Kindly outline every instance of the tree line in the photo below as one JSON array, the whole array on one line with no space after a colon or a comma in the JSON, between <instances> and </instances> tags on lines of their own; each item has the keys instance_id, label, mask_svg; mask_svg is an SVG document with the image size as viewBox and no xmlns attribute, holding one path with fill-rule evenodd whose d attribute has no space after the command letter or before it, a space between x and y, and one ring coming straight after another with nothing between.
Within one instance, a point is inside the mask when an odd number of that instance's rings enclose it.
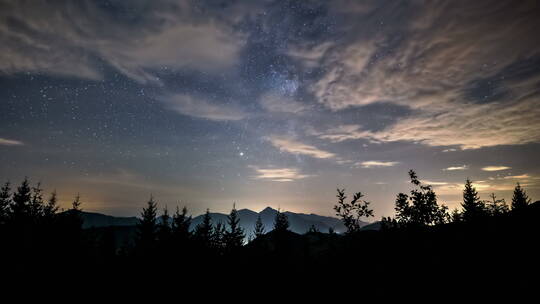
<instances>
[{"instance_id":1,"label":"tree line","mask_svg":"<svg viewBox=\"0 0 540 304\"><path fill-rule=\"evenodd\" d=\"M119 228L109 227L101 229L83 229L81 202L79 194L74 198L70 208L65 210L58 206L57 195L54 191L46 198L39 183L32 187L27 178L14 190L8 181L0 190L0 230L1 244L7 244L1 255L7 254L29 267L40 264L41 259L60 259L69 263L83 259L107 265L118 263L139 263L151 267L156 260L170 261L177 260L217 261L221 259L232 260L254 255L265 256L270 252L277 252L280 258L295 255L326 255L329 260L336 245L348 248L345 244L357 242L358 238L363 238L362 219L375 216L373 210L362 192L356 192L349 201L344 189L337 189L337 201L333 206L336 216L340 218L347 230L344 235L338 235L332 229L326 233L318 231L314 226L305 234L318 241L314 245L309 243L314 253L293 248L299 239L290 230L288 218L284 212L277 211L272 229L266 229L259 215L251 233L245 231L240 224L238 213L234 203L225 223L214 223L208 208L199 224L192 228L192 218L186 207L178 208L171 215L166 206L160 213L155 198L150 197L142 211L130 241L120 245L114 241L123 230ZM511 205L491 194L489 201L481 199L471 180L465 180L461 209L450 212L445 205L439 203L433 187L422 183L415 172L411 170L409 174L412 188L409 194L400 193L396 196L394 217L383 217L381 221L381 231L399 231L412 228L418 229L442 226L454 223L479 223L488 219L507 217L527 209L532 201L518 182L514 190ZM40 259L34 259L38 252Z\"/></svg>"}]
</instances>

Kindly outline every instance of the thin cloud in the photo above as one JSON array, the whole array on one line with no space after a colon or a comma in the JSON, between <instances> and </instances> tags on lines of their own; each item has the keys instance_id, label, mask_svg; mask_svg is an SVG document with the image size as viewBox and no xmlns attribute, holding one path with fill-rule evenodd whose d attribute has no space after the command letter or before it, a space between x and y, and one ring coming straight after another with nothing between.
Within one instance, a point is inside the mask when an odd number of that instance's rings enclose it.
<instances>
[{"instance_id":1,"label":"thin cloud","mask_svg":"<svg viewBox=\"0 0 540 304\"><path fill-rule=\"evenodd\" d=\"M259 102L264 109L270 112L285 113L291 113L296 114L302 112L307 108L303 104L296 101L293 98L274 93L267 93L260 98Z\"/></svg>"},{"instance_id":2,"label":"thin cloud","mask_svg":"<svg viewBox=\"0 0 540 304\"><path fill-rule=\"evenodd\" d=\"M364 168L383 167L391 167L396 165L400 163L399 162L393 161L364 161L364 162L357 163Z\"/></svg>"},{"instance_id":3,"label":"thin cloud","mask_svg":"<svg viewBox=\"0 0 540 304\"><path fill-rule=\"evenodd\" d=\"M301 174L298 169L294 168L260 168L256 166L249 166L256 171L257 175L253 176L254 179L271 181L280 182L291 182L296 180L305 178L311 176L309 175Z\"/></svg>"},{"instance_id":4,"label":"thin cloud","mask_svg":"<svg viewBox=\"0 0 540 304\"><path fill-rule=\"evenodd\" d=\"M461 166L453 166L443 169L443 171L456 171L467 170L468 168L468 166L467 165L463 165Z\"/></svg>"},{"instance_id":5,"label":"thin cloud","mask_svg":"<svg viewBox=\"0 0 540 304\"><path fill-rule=\"evenodd\" d=\"M484 171L492 172L493 171L501 171L511 169L511 167L503 166L486 166L481 169Z\"/></svg>"},{"instance_id":6,"label":"thin cloud","mask_svg":"<svg viewBox=\"0 0 540 304\"><path fill-rule=\"evenodd\" d=\"M325 41L325 47L295 48L295 53L304 52L311 66L315 60L319 64L323 73L309 88L319 102L333 111L379 103L392 103L412 109L411 115L392 124L381 130L374 131L358 126L348 126L343 130L329 130L319 136L334 142L358 139L367 139L379 142L415 142L430 146L457 146L463 149L474 149L502 145L515 145L540 142L540 108L536 105L540 94L537 86L540 77L534 73L523 74L516 70L516 66L531 58L540 55L536 30L540 24L537 18L533 20L525 12L531 8L529 3L511 6L495 2L490 4L491 9L487 13L483 7L467 3L448 2L444 4L411 5L410 11L397 4L385 6L385 10L378 10L376 6L365 11L367 18L362 18L355 12L356 18L348 18L346 12L342 19L350 21L342 27L350 32L351 28L358 29L358 34L338 41ZM376 26L371 20L397 19L407 22L385 23L387 31L374 32L362 30ZM404 33L398 44L390 33ZM477 88L484 88L484 83L491 88L486 92ZM455 14L463 17L458 22L454 19ZM386 52L389 45L394 47L392 52ZM506 45L515 45L511 50ZM378 55L385 51L385 56ZM296 58L304 58L297 54Z\"/></svg>"},{"instance_id":7,"label":"thin cloud","mask_svg":"<svg viewBox=\"0 0 540 304\"><path fill-rule=\"evenodd\" d=\"M223 104L206 100L206 99L185 94L175 94L162 97L160 99L166 106L168 108L184 115L216 121L231 121L240 120L246 117L248 115L235 105Z\"/></svg>"},{"instance_id":8,"label":"thin cloud","mask_svg":"<svg viewBox=\"0 0 540 304\"><path fill-rule=\"evenodd\" d=\"M3 138L0 138L0 145L11 146L15 146L24 145L24 143L20 141L16 140L7 139Z\"/></svg>"},{"instance_id":9,"label":"thin cloud","mask_svg":"<svg viewBox=\"0 0 540 304\"><path fill-rule=\"evenodd\" d=\"M289 138L276 136L269 137L269 139L272 145L282 151L294 154L304 155L316 158L323 159L332 158L336 156L335 154L330 152L319 149L314 146L308 145Z\"/></svg>"},{"instance_id":10,"label":"thin cloud","mask_svg":"<svg viewBox=\"0 0 540 304\"><path fill-rule=\"evenodd\" d=\"M146 4L129 2L130 22L99 7L98 2L79 3L10 1L0 13L0 31L2 38L0 45L0 73L13 74L24 72L34 72L77 77L95 80L103 78L100 62L105 62L121 73L141 83L152 82L159 82L156 71L165 67L169 70L194 69L212 73L219 72L236 64L245 40L242 35L233 30L233 24L238 16L229 11L217 12L215 18L206 18L197 12L198 8L186 2L174 2L154 1ZM119 2L118 11L122 11L125 7ZM229 9L234 10L233 4Z\"/></svg>"}]
</instances>

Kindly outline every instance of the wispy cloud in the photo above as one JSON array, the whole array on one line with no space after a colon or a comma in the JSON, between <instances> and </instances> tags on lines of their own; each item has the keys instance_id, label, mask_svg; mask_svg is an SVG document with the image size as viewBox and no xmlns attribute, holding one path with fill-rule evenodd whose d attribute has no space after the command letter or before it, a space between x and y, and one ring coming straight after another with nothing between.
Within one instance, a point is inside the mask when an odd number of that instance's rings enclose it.
<instances>
[{"instance_id":1,"label":"wispy cloud","mask_svg":"<svg viewBox=\"0 0 540 304\"><path fill-rule=\"evenodd\" d=\"M290 138L277 136L271 136L269 139L272 145L282 151L294 154L299 154L321 159L332 158L336 156L335 154L330 152L319 149L317 147L302 143L297 141Z\"/></svg>"},{"instance_id":2,"label":"wispy cloud","mask_svg":"<svg viewBox=\"0 0 540 304\"><path fill-rule=\"evenodd\" d=\"M285 113L291 113L296 114L301 112L305 110L306 106L290 97L275 93L267 93L260 97L259 102L264 109L270 112Z\"/></svg>"},{"instance_id":3,"label":"wispy cloud","mask_svg":"<svg viewBox=\"0 0 540 304\"><path fill-rule=\"evenodd\" d=\"M501 171L511 169L511 167L503 166L486 166L481 169L484 171L492 172L493 171Z\"/></svg>"},{"instance_id":4,"label":"wispy cloud","mask_svg":"<svg viewBox=\"0 0 540 304\"><path fill-rule=\"evenodd\" d=\"M20 141L16 140L7 139L3 138L0 138L0 145L13 146L14 146L24 145L24 143Z\"/></svg>"},{"instance_id":5,"label":"wispy cloud","mask_svg":"<svg viewBox=\"0 0 540 304\"><path fill-rule=\"evenodd\" d=\"M357 163L357 165L361 166L364 168L383 167L391 167L396 165L400 163L399 162L393 161L365 161Z\"/></svg>"},{"instance_id":6,"label":"wispy cloud","mask_svg":"<svg viewBox=\"0 0 540 304\"><path fill-rule=\"evenodd\" d=\"M301 174L298 169L294 168L260 168L256 166L249 166L258 173L253 178L255 179L272 181L279 182L289 182L305 178L311 176L309 175Z\"/></svg>"},{"instance_id":7,"label":"wispy cloud","mask_svg":"<svg viewBox=\"0 0 540 304\"><path fill-rule=\"evenodd\" d=\"M165 67L169 70L196 69L211 73L221 71L236 64L240 50L244 43L243 37L232 29L239 11L232 5L209 18L201 15L196 7L184 1L175 2L155 1L147 3L130 3L125 5L119 2L114 9L120 12L129 8L131 18L119 16L93 2L33 2L9 1L0 13L0 31L2 38L0 45L0 71L8 74L24 72L35 72L95 79L103 78L100 61L107 63L121 73L139 82L159 82L156 71Z\"/></svg>"},{"instance_id":8,"label":"wispy cloud","mask_svg":"<svg viewBox=\"0 0 540 304\"><path fill-rule=\"evenodd\" d=\"M493 1L488 12L482 5L448 2L444 4L411 5L408 9L396 4L385 6L384 10L366 8L365 15L378 18L361 18L355 10L355 18L343 20L357 20L345 27L349 32L352 27L358 30L358 34L338 41L328 41L332 45L321 48L317 45L302 51L311 65L316 60L322 67L321 77L310 86L311 91L320 103L333 111L379 103L393 103L413 110L410 115L380 130L375 131L357 126L343 126L341 130L329 130L319 136L332 141L367 139L382 142L416 142L431 146L457 146L464 150L501 145L514 145L540 142L540 109L537 105L540 95L538 88L539 76L532 72L522 73L524 64L528 59L532 65L540 52L537 39L518 41L515 37L536 37L536 28L540 23L537 18L533 21L525 12L531 9L529 2L510 7ZM375 26L371 20L397 19L407 21L386 23L387 31L377 32L362 30ZM398 42L391 33L403 33ZM452 14L458 14L463 17L457 22ZM517 46L509 51L507 45Z\"/></svg>"},{"instance_id":9,"label":"wispy cloud","mask_svg":"<svg viewBox=\"0 0 540 304\"><path fill-rule=\"evenodd\" d=\"M194 117L202 118L216 121L239 120L244 118L248 115L237 106L225 103L221 103L210 101L200 97L196 97L185 94L175 94L162 97L160 99L168 108L182 114Z\"/></svg>"},{"instance_id":10,"label":"wispy cloud","mask_svg":"<svg viewBox=\"0 0 540 304\"><path fill-rule=\"evenodd\" d=\"M443 171L454 171L467 170L468 168L468 166L467 165L464 165L460 166L453 166L446 168L443 169Z\"/></svg>"},{"instance_id":11,"label":"wispy cloud","mask_svg":"<svg viewBox=\"0 0 540 304\"><path fill-rule=\"evenodd\" d=\"M532 177L530 175L526 174L522 174L522 175L506 176L502 178L507 179L513 179L517 180L524 179L531 179Z\"/></svg>"}]
</instances>

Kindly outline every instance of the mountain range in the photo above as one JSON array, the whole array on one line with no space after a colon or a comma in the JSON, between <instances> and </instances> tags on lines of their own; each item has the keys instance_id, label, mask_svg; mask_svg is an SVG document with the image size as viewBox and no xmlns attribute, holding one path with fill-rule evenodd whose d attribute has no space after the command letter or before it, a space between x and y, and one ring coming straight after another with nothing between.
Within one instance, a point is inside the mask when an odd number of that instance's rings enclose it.
<instances>
[{"instance_id":1,"label":"mountain range","mask_svg":"<svg viewBox=\"0 0 540 304\"><path fill-rule=\"evenodd\" d=\"M314 227L321 232L328 232L331 227L336 233L342 233L347 230L340 219L333 217L290 212L283 212L287 215L289 222L291 231L302 234L308 231L310 227ZM242 209L238 210L240 225L246 233L246 235L251 235L254 229L255 223L259 214L267 232L272 230L275 216L278 211L270 207L268 207L258 213L248 209ZM136 225L138 221L138 217L117 217L98 213L86 212L82 212L83 224L83 228L95 228L111 226L132 226ZM218 223L227 224L227 214L219 213L209 213L214 224ZM202 220L204 215L199 215L192 219L191 229L194 229ZM361 221L361 226L372 226L376 229L378 226Z\"/></svg>"}]
</instances>

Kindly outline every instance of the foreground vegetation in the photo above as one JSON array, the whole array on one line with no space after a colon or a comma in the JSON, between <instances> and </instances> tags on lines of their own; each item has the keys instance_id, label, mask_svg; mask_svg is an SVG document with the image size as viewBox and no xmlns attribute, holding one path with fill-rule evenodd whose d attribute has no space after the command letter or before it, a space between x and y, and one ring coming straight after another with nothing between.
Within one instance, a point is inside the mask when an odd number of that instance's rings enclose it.
<instances>
[{"instance_id":1,"label":"foreground vegetation","mask_svg":"<svg viewBox=\"0 0 540 304\"><path fill-rule=\"evenodd\" d=\"M401 193L397 194L394 218L382 218L380 231L366 231L361 229L361 218L375 216L361 192L355 193L349 202L344 189L338 189L334 209L348 230L342 236L331 231L321 232L314 228L302 235L291 232L286 214L278 211L273 227L264 227L259 217L252 233L242 230L235 207L229 214L227 225L213 223L208 209L201 224L191 229L191 219L186 208L176 210L171 216L166 208L158 217L158 207L153 198L148 201L135 230L126 227L82 228L81 203L77 196L69 210L59 210L54 192L46 201L39 184L32 188L26 179L13 192L7 182L0 192L0 234L2 246L2 261L10 261L3 269L20 273L36 273L52 271L87 276L116 273L129 278L132 274L149 273L154 274L182 272L185 276L176 280L196 280L210 273L228 273L238 279L246 279L264 274L272 275L287 274L282 280L309 280L349 275L363 278L362 284L376 289L439 288L454 281L458 276L460 282L469 282L461 288L482 286L486 288L501 285L512 290L532 288L534 282L529 275L539 270L537 242L539 229L540 201L532 204L524 189L517 183L510 205L492 195L489 201L481 200L471 181L467 180L464 187L462 208L449 213L447 207L438 203L433 188L420 182L415 172L410 170L409 174L413 188L409 195ZM249 233L249 242L244 241Z\"/></svg>"}]
</instances>

